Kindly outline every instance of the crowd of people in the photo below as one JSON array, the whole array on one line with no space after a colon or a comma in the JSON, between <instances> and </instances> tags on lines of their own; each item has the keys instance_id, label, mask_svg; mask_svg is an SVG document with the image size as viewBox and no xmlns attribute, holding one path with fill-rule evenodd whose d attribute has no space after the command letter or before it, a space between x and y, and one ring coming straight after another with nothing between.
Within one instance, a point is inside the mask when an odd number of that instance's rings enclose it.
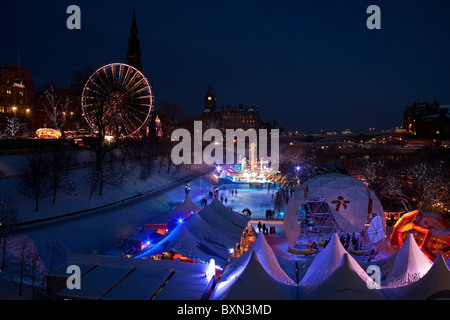
<instances>
[{"instance_id":1,"label":"crowd of people","mask_svg":"<svg viewBox=\"0 0 450 320\"><path fill-rule=\"evenodd\" d=\"M358 235L354 233L342 233L339 238L340 241L342 245L347 250L349 246L353 246L355 249L359 249L363 242L362 239L364 235L362 233ZM330 240L330 238L328 238L324 240L324 247L326 247Z\"/></svg>"}]
</instances>

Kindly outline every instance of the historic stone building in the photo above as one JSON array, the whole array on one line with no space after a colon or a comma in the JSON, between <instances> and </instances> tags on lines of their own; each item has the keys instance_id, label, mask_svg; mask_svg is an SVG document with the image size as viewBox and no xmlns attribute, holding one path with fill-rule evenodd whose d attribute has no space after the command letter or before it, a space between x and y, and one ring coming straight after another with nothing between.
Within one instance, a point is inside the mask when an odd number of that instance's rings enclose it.
<instances>
[{"instance_id":1,"label":"historic stone building","mask_svg":"<svg viewBox=\"0 0 450 320\"><path fill-rule=\"evenodd\" d=\"M216 101L216 94L213 90L212 85L209 85L208 91L205 95L205 107L201 117L205 128L216 128L221 130L230 129L236 129L240 128L246 130L251 128L258 129L262 127L262 123L257 106L250 106L248 107L241 104L234 106L229 105L220 107L222 108L217 110Z\"/></svg>"},{"instance_id":2,"label":"historic stone building","mask_svg":"<svg viewBox=\"0 0 450 320\"><path fill-rule=\"evenodd\" d=\"M449 111L448 107L444 107L437 102L429 103L418 100L414 102L411 106L408 106L404 112L404 126L411 138L447 139L450 138L450 124Z\"/></svg>"},{"instance_id":3,"label":"historic stone building","mask_svg":"<svg viewBox=\"0 0 450 320\"><path fill-rule=\"evenodd\" d=\"M34 105L33 101L34 95L34 84L30 76L30 69L24 68L20 68L16 63L9 66L5 63L3 67L0 70L0 131L4 131L7 124L7 118L13 118L15 115L16 122L23 124L27 124L29 129L31 124L32 116L34 112ZM26 132L22 132L23 135Z\"/></svg>"},{"instance_id":4,"label":"historic stone building","mask_svg":"<svg viewBox=\"0 0 450 320\"><path fill-rule=\"evenodd\" d=\"M23 115L31 114L33 102L34 86L33 82L30 77L30 69L23 68L19 68L17 64L13 64L9 66L5 64L0 70L0 113Z\"/></svg>"},{"instance_id":5,"label":"historic stone building","mask_svg":"<svg viewBox=\"0 0 450 320\"><path fill-rule=\"evenodd\" d=\"M128 47L126 53L127 63L142 72L143 68L141 59L142 57L142 53L140 47L140 41L138 37L138 29L136 19L135 11L133 11L133 15L132 24L130 30L130 36L128 42Z\"/></svg>"}]
</instances>

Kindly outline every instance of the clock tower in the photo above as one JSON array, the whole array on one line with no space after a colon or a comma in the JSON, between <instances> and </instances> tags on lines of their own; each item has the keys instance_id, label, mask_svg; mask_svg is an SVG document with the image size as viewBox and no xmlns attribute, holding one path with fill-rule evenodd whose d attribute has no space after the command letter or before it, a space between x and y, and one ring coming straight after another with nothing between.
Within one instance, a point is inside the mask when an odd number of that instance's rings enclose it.
<instances>
[{"instance_id":1,"label":"clock tower","mask_svg":"<svg viewBox=\"0 0 450 320\"><path fill-rule=\"evenodd\" d=\"M210 83L208 90L208 91L205 95L205 110L208 109L211 111L215 111L216 105L216 95L213 91L212 85Z\"/></svg>"}]
</instances>

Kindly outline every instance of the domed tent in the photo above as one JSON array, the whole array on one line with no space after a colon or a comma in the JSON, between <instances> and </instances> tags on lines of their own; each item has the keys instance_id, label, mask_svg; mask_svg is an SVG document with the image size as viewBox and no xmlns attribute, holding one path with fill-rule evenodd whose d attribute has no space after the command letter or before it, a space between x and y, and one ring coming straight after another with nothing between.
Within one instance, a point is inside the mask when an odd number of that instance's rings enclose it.
<instances>
[{"instance_id":1,"label":"domed tent","mask_svg":"<svg viewBox=\"0 0 450 320\"><path fill-rule=\"evenodd\" d=\"M367 222L378 216L380 217L375 220L379 226L377 227L377 236L372 239L384 239L384 235L378 234L384 232L386 220L382 206L379 200L372 190L365 185L362 181L343 174L332 173L317 176L307 181L298 188L286 208L285 221L284 225L290 246L295 243L301 232L297 220L299 211L303 210L303 214L300 214L299 219L305 217L312 225L316 232L330 234L334 232L355 233L359 233L364 230Z\"/></svg>"}]
</instances>

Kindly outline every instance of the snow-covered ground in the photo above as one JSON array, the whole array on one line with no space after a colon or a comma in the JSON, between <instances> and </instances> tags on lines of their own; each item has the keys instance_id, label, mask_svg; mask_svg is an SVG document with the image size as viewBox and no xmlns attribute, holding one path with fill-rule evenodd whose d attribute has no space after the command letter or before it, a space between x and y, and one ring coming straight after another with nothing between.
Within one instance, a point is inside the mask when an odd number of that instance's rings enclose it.
<instances>
[{"instance_id":1,"label":"snow-covered ground","mask_svg":"<svg viewBox=\"0 0 450 320\"><path fill-rule=\"evenodd\" d=\"M90 189L88 181L89 171L87 167L71 170L71 177L77 189L71 195L67 195L62 192L57 193L56 204L52 204L52 195L50 195L39 202L39 211L35 213L34 206L34 201L18 192L18 178L7 178L17 173L21 164L21 156L0 156L0 170L6 171L6 178L0 180L0 198L12 197L19 214L18 218L20 222L32 221L42 219L97 207L111 203L166 186L177 181L188 178L193 173L208 169L206 166L192 165L191 170L187 170L186 167L182 167L177 171L173 166L168 174L167 167L163 166L160 173L158 164L153 168L151 176L145 180L138 179L140 169L136 166L127 167L127 173L122 184L117 182L113 185L106 184L102 195L98 196L98 191L94 192L90 201ZM92 153L85 151L80 151L75 154L77 162L80 164L87 163L94 160Z\"/></svg>"},{"instance_id":2,"label":"snow-covered ground","mask_svg":"<svg viewBox=\"0 0 450 320\"><path fill-rule=\"evenodd\" d=\"M51 259L49 251L46 247L52 241L56 241L65 249L80 253L96 251L102 253L116 246L119 242L121 237L132 232L150 219L158 215L166 213L184 200L185 193L184 188L185 180L210 168L206 166L192 165L190 170L184 167L177 171L173 166L168 174L166 166L162 166L161 173L157 163L148 180L135 180L136 173L131 173L123 184L106 185L102 197L96 192L89 201L89 189L86 178L88 169L84 168L72 170L72 178L77 188L75 194L67 195L62 193L57 196L56 203L52 204L51 197L43 199L39 205L39 211L35 213L33 200L24 196L17 191L18 179L7 177L16 173L20 164L20 156L1 156L0 161L0 170L6 172L6 179L0 179L0 198L11 197L18 213L19 222L32 221L57 216L97 207L138 195L143 195L108 207L65 218L30 225L19 229L12 239L7 242L7 261L19 256L22 244L26 239L28 252L38 252L41 259L40 269L45 272L49 267ZM205 193L208 189L208 179L203 178L200 185L200 180L190 181L193 201L200 202L202 195L200 189ZM80 163L92 161L92 155L86 151L77 154ZM63 263L65 259L64 253L55 260L56 265ZM163 191L157 189L170 187L175 187ZM7 262L5 271L11 270ZM2 276L8 276L6 271Z\"/></svg>"},{"instance_id":3,"label":"snow-covered ground","mask_svg":"<svg viewBox=\"0 0 450 320\"><path fill-rule=\"evenodd\" d=\"M77 186L77 192L73 195L58 194L55 206L51 202L51 197L41 200L39 213L35 213L33 200L25 197L17 192L17 179L0 179L0 197L11 196L18 210L20 221L27 221L55 216L96 207L140 194L143 196L111 206L71 217L34 225L19 230L9 242L7 248L8 260L19 256L22 243L27 242L27 250L37 252L41 259L39 268L44 274L48 269L51 261L49 252L46 246L52 241L57 240L64 249L79 253L89 253L95 250L100 254L104 253L118 245L121 238L155 217L165 214L182 202L185 197L184 179L185 179L208 168L200 166L192 166L190 170L182 169L176 172L173 167L169 174L165 166L159 174L157 165L151 176L145 181L135 180L132 175L122 185L106 186L102 197L96 193L90 201L86 177L87 169L78 169L73 171L72 177ZM239 189L235 195L229 190L219 190L219 199L223 198L223 203L239 213L245 208L250 208L256 231L258 219L266 219L265 213L267 209L273 210L273 191L249 189ZM266 222L267 226L275 226L276 233L268 236L267 241L277 255L290 260L312 260L313 256L299 256L288 252L288 245L281 216L275 214L275 221ZM207 197L208 192L212 189L210 175L205 175L201 178L190 179L191 198L198 206L203 197ZM19 163L18 156L0 157L0 168L7 176L16 174ZM388 244L388 238L380 248L376 259L384 259L395 252ZM16 275L7 264L6 272L2 273L0 278L14 278ZM92 161L92 155L85 152L78 154L81 162ZM65 255L61 254L54 263L57 266L65 261ZM158 192L158 188L169 186L171 184L176 184L172 189ZM156 190L152 193L144 194L151 190Z\"/></svg>"}]
</instances>

